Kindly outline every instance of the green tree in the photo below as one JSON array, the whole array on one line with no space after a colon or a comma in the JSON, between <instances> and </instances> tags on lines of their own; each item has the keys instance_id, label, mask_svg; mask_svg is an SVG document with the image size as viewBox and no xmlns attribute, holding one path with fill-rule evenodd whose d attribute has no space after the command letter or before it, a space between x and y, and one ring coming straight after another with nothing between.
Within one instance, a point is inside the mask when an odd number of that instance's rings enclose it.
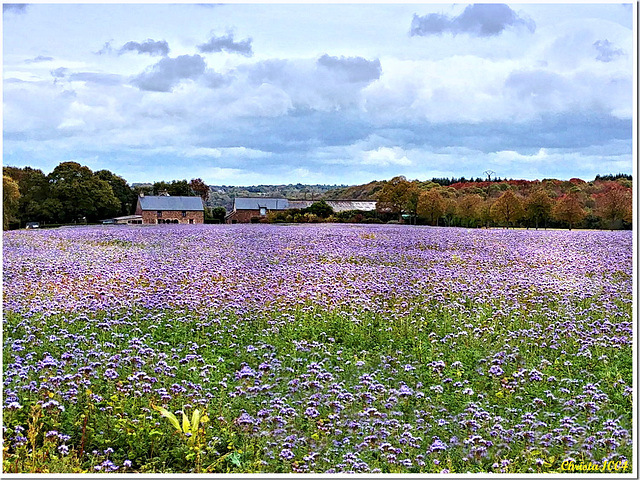
<instances>
[{"instance_id":1,"label":"green tree","mask_svg":"<svg viewBox=\"0 0 640 480\"><path fill-rule=\"evenodd\" d=\"M223 223L226 215L226 209L223 207L216 207L212 208L205 208L205 223Z\"/></svg>"},{"instance_id":2,"label":"green tree","mask_svg":"<svg viewBox=\"0 0 640 480\"><path fill-rule=\"evenodd\" d=\"M160 195L166 192L169 196L196 196L196 193L192 189L190 183L183 179L184 180L174 180L170 183L163 181L155 182L152 189L153 195Z\"/></svg>"},{"instance_id":3,"label":"green tree","mask_svg":"<svg viewBox=\"0 0 640 480\"><path fill-rule=\"evenodd\" d=\"M585 217L587 213L583 207L582 202L579 197L579 192L571 191L558 200L552 210L552 217L559 221L567 223L569 226L570 231L574 225L580 223Z\"/></svg>"},{"instance_id":4,"label":"green tree","mask_svg":"<svg viewBox=\"0 0 640 480\"><path fill-rule=\"evenodd\" d=\"M436 187L429 190L421 193L419 196L417 208L417 212L419 216L428 219L429 223L437 226L440 218L444 215L446 208L446 201Z\"/></svg>"},{"instance_id":5,"label":"green tree","mask_svg":"<svg viewBox=\"0 0 640 480\"><path fill-rule=\"evenodd\" d=\"M329 206L324 200L318 201L320 202L315 202L304 210L304 213L310 213L315 215L321 218L326 218L333 214L334 212L331 206Z\"/></svg>"},{"instance_id":6,"label":"green tree","mask_svg":"<svg viewBox=\"0 0 640 480\"><path fill-rule=\"evenodd\" d=\"M44 222L51 220L44 210L44 203L49 195L49 183L44 173L40 170L34 169L30 167L19 168L15 167L2 167L3 174L13 179L18 185L20 192L20 198L18 202L18 207L15 216L20 223L32 221L39 221Z\"/></svg>"},{"instance_id":7,"label":"green tree","mask_svg":"<svg viewBox=\"0 0 640 480\"><path fill-rule=\"evenodd\" d=\"M61 222L70 222L82 219L88 222L117 215L121 207L121 203L115 196L111 187L108 182L95 176L90 169L75 162L62 162L48 176L51 200L57 200L57 204L52 204L59 208L57 219Z\"/></svg>"},{"instance_id":8,"label":"green tree","mask_svg":"<svg viewBox=\"0 0 640 480\"><path fill-rule=\"evenodd\" d=\"M544 222L545 226L550 217L553 206L553 201L549 196L546 191L542 189L538 189L525 199L524 206L524 216L529 221L534 222L536 231L541 222Z\"/></svg>"},{"instance_id":9,"label":"green tree","mask_svg":"<svg viewBox=\"0 0 640 480\"><path fill-rule=\"evenodd\" d=\"M14 220L17 212L18 212L20 193L18 183L10 177L6 175L3 175L3 230L7 230L9 227L9 223Z\"/></svg>"},{"instance_id":10,"label":"green tree","mask_svg":"<svg viewBox=\"0 0 640 480\"><path fill-rule=\"evenodd\" d=\"M13 167L3 167L3 173L13 179L19 185L20 197L16 215L17 220L21 223L29 221L53 222L55 217L56 211L49 199L49 183L46 176L41 170L28 167L21 168Z\"/></svg>"},{"instance_id":11,"label":"green tree","mask_svg":"<svg viewBox=\"0 0 640 480\"><path fill-rule=\"evenodd\" d=\"M506 190L493 204L491 207L491 217L497 223L506 225L507 228L521 218L523 214L523 210L521 202L512 190Z\"/></svg>"},{"instance_id":12,"label":"green tree","mask_svg":"<svg viewBox=\"0 0 640 480\"><path fill-rule=\"evenodd\" d=\"M94 173L95 177L105 181L111 186L114 195L120 202L120 209L118 214L122 216L132 214L136 206L137 196L136 192L132 189L124 178L114 174L108 170L101 170Z\"/></svg>"}]
</instances>

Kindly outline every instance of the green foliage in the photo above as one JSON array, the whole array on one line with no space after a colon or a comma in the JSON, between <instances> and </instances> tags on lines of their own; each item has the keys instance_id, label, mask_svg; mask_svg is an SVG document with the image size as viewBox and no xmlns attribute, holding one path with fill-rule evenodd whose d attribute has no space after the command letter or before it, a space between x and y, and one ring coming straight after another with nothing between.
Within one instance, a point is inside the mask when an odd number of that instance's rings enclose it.
<instances>
[{"instance_id":1,"label":"green foliage","mask_svg":"<svg viewBox=\"0 0 640 480\"><path fill-rule=\"evenodd\" d=\"M174 180L169 183L164 181L156 182L153 184L152 193L154 195L159 195L166 192L171 196L196 196L196 193L192 189L191 185L185 180Z\"/></svg>"},{"instance_id":2,"label":"green foliage","mask_svg":"<svg viewBox=\"0 0 640 480\"><path fill-rule=\"evenodd\" d=\"M112 173L108 170L101 170L94 173L95 177L105 181L110 185L114 195L120 202L120 209L115 216L126 216L134 213L137 201L137 195L134 190L130 187L125 179Z\"/></svg>"},{"instance_id":3,"label":"green foliage","mask_svg":"<svg viewBox=\"0 0 640 480\"><path fill-rule=\"evenodd\" d=\"M49 208L54 209L56 214L54 220L64 223L77 221L90 222L117 215L121 207L121 202L115 196L109 182L94 175L90 169L75 162L63 162L54 169L47 177L49 184L49 198L56 202Z\"/></svg>"},{"instance_id":4,"label":"green foliage","mask_svg":"<svg viewBox=\"0 0 640 480\"><path fill-rule=\"evenodd\" d=\"M16 181L19 187L20 193L17 210L15 214L16 219L23 225L29 221L52 221L58 207L49 197L49 183L42 171L28 167L22 169L14 167L3 167L3 173Z\"/></svg>"},{"instance_id":5,"label":"green foliage","mask_svg":"<svg viewBox=\"0 0 640 480\"><path fill-rule=\"evenodd\" d=\"M304 213L308 213L324 219L328 217L334 213L333 209L323 200L315 202L311 205L303 210Z\"/></svg>"},{"instance_id":6,"label":"green foliage","mask_svg":"<svg viewBox=\"0 0 640 480\"><path fill-rule=\"evenodd\" d=\"M12 178L5 175L3 175L3 230L8 230L10 221L14 221L18 210L18 204L20 196L19 186Z\"/></svg>"},{"instance_id":7,"label":"green foliage","mask_svg":"<svg viewBox=\"0 0 640 480\"><path fill-rule=\"evenodd\" d=\"M205 223L223 223L226 215L226 209L223 207L215 207L213 208L205 208Z\"/></svg>"}]
</instances>

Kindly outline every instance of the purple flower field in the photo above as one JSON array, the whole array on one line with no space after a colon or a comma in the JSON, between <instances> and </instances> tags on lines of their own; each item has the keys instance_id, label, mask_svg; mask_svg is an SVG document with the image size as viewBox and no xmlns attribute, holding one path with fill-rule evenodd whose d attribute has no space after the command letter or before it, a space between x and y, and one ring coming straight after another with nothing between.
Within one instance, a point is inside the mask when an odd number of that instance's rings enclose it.
<instances>
[{"instance_id":1,"label":"purple flower field","mask_svg":"<svg viewBox=\"0 0 640 480\"><path fill-rule=\"evenodd\" d=\"M540 473L565 471L566 462L619 465L618 473L632 472L632 232L479 230L400 226L297 225L94 227L4 233L3 351L5 472L31 471L50 472L457 472ZM191 420L189 429L175 426L155 406Z\"/></svg>"}]
</instances>

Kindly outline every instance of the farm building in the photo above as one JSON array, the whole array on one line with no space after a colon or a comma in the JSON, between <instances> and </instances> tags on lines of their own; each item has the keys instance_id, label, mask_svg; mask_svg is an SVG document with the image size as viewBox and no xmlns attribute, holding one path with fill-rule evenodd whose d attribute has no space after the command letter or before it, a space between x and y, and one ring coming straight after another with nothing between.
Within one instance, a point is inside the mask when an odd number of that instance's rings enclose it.
<instances>
[{"instance_id":1,"label":"farm building","mask_svg":"<svg viewBox=\"0 0 640 480\"><path fill-rule=\"evenodd\" d=\"M255 198L235 198L232 212L225 217L225 223L250 223L254 217L258 219L266 216L269 211L280 210L285 210L289 209L289 200L282 198L266 198L259 197Z\"/></svg>"},{"instance_id":2,"label":"farm building","mask_svg":"<svg viewBox=\"0 0 640 480\"><path fill-rule=\"evenodd\" d=\"M142 224L142 215L129 215L102 220L101 219L101 223L105 225L115 224L115 225L138 224Z\"/></svg>"},{"instance_id":3,"label":"farm building","mask_svg":"<svg viewBox=\"0 0 640 480\"><path fill-rule=\"evenodd\" d=\"M141 215L143 224L204 224L204 208L203 203L200 197L178 196L170 196L166 195L156 196L150 196L140 195L138 199L135 215Z\"/></svg>"},{"instance_id":4,"label":"farm building","mask_svg":"<svg viewBox=\"0 0 640 480\"><path fill-rule=\"evenodd\" d=\"M225 217L226 223L247 223L258 220L265 217L269 211L279 211L291 209L303 209L312 205L315 201L303 200L290 200L283 198L265 198L261 197L251 198L234 198L234 204L233 211ZM376 209L376 201L327 200L326 202L336 213L351 210L372 211Z\"/></svg>"},{"instance_id":5,"label":"farm building","mask_svg":"<svg viewBox=\"0 0 640 480\"><path fill-rule=\"evenodd\" d=\"M376 208L376 201L346 200L326 200L325 202L332 208L335 213L346 211L358 210L361 211L374 211ZM289 203L289 208L301 209L310 207L315 201L303 200L291 200Z\"/></svg>"}]
</instances>

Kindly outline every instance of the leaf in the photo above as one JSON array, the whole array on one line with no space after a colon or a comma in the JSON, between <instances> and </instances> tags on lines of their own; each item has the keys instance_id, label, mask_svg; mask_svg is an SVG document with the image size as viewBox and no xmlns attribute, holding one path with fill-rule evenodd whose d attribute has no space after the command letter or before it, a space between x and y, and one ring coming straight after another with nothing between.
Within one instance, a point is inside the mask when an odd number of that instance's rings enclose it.
<instances>
[{"instance_id":1,"label":"leaf","mask_svg":"<svg viewBox=\"0 0 640 480\"><path fill-rule=\"evenodd\" d=\"M182 415L182 430L185 435L190 433L191 431L191 426L188 418L184 412L183 410Z\"/></svg>"},{"instance_id":2,"label":"leaf","mask_svg":"<svg viewBox=\"0 0 640 480\"><path fill-rule=\"evenodd\" d=\"M239 453L235 452L234 452L229 456L229 460L234 466L239 467L241 466L241 456Z\"/></svg>"},{"instance_id":3,"label":"leaf","mask_svg":"<svg viewBox=\"0 0 640 480\"><path fill-rule=\"evenodd\" d=\"M201 418L201 415L199 409L195 409L193 413L192 412L191 426L191 430L194 435L194 437L197 433L199 426Z\"/></svg>"},{"instance_id":4,"label":"leaf","mask_svg":"<svg viewBox=\"0 0 640 480\"><path fill-rule=\"evenodd\" d=\"M191 435L188 440L188 446L192 446L195 444L198 433L198 429L200 421L200 413L199 409L195 409L192 414L191 427Z\"/></svg>"},{"instance_id":5,"label":"leaf","mask_svg":"<svg viewBox=\"0 0 640 480\"><path fill-rule=\"evenodd\" d=\"M181 430L179 422L176 416L172 413L162 407L158 407L152 404L152 408L159 412L162 416L166 417L179 432L183 431Z\"/></svg>"}]
</instances>

